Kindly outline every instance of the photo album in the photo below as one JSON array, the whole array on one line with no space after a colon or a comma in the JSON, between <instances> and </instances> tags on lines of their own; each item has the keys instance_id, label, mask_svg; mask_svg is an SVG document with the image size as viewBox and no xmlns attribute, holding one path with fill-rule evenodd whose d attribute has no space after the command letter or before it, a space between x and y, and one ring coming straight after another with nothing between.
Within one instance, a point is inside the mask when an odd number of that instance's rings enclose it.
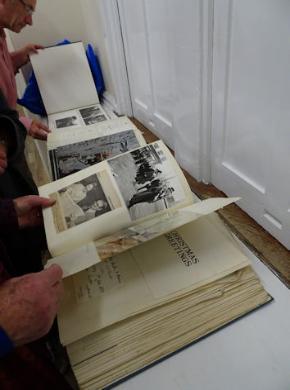
<instances>
[{"instance_id":1,"label":"photo album","mask_svg":"<svg viewBox=\"0 0 290 390\"><path fill-rule=\"evenodd\" d=\"M239 200L239 198L211 198L201 201L192 192L183 172L171 152L161 140L148 144L140 131L127 116L111 119L99 102L81 42L68 45L45 49L31 58L52 129L47 141L47 151L52 181L39 187L39 195L56 200L53 206L42 211L48 247L51 257L45 265L58 264L63 268L64 295L58 315L60 340L67 350L73 372L81 389L103 389L164 358L271 301L271 297L264 288L237 240L214 212Z\"/></svg>"},{"instance_id":2,"label":"photo album","mask_svg":"<svg viewBox=\"0 0 290 390\"><path fill-rule=\"evenodd\" d=\"M48 124L51 131L67 128L73 129L88 126L105 121L110 119L100 104L98 95L86 56L82 41L70 44L50 47L43 50L39 50L38 53L30 56L31 63L34 71L41 95L48 117Z\"/></svg>"}]
</instances>

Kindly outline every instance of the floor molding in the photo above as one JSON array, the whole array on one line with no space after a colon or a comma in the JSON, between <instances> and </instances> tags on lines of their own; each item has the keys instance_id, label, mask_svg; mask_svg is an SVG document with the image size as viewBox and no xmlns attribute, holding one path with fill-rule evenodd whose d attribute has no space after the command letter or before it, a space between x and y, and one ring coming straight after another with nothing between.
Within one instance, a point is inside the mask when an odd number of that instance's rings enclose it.
<instances>
[{"instance_id":1,"label":"floor molding","mask_svg":"<svg viewBox=\"0 0 290 390\"><path fill-rule=\"evenodd\" d=\"M254 254L290 289L290 251L288 250L247 214L241 209L237 205L233 204L219 211L218 213L222 219L244 244L249 247ZM226 196L225 194L212 185L207 185L197 181L184 171L186 177L193 192L201 199L205 199L211 197ZM131 119L142 132L145 138L148 143L156 141L158 138L149 130L145 127L137 120L133 118Z\"/></svg>"}]
</instances>

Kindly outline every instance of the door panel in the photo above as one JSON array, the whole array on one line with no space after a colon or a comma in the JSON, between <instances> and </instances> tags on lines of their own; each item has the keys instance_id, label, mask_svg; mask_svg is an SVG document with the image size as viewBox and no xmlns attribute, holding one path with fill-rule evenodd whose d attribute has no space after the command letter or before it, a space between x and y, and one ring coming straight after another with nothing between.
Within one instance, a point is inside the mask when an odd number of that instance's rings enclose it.
<instances>
[{"instance_id":1,"label":"door panel","mask_svg":"<svg viewBox=\"0 0 290 390\"><path fill-rule=\"evenodd\" d=\"M172 67L172 59L169 51L170 33L170 9L168 0L119 0L119 4L122 28L124 39L132 102L134 116L149 127L171 145L170 135L172 127L172 107L174 103L173 90L173 84L174 70Z\"/></svg>"},{"instance_id":2,"label":"door panel","mask_svg":"<svg viewBox=\"0 0 290 390\"><path fill-rule=\"evenodd\" d=\"M212 145L212 183L229 195L241 195L240 206L289 249L290 247L290 182L289 178L290 156L289 150L290 140L290 78L289 74L290 54L289 38L290 34L290 3L286 1L256 0L232 1L216 0L215 5L214 51L213 62L213 122Z\"/></svg>"},{"instance_id":3,"label":"door panel","mask_svg":"<svg viewBox=\"0 0 290 390\"><path fill-rule=\"evenodd\" d=\"M211 96L209 84L211 77L211 63L208 59L209 54L212 50L211 34L207 31L212 29L212 20L213 0L118 0L121 24L122 28L133 112L134 116L161 138L175 151L176 160L190 173L198 179L210 169L205 169L201 172L201 165L209 167L209 156L206 152L208 143L207 139L209 132L208 120L211 109Z\"/></svg>"}]
</instances>

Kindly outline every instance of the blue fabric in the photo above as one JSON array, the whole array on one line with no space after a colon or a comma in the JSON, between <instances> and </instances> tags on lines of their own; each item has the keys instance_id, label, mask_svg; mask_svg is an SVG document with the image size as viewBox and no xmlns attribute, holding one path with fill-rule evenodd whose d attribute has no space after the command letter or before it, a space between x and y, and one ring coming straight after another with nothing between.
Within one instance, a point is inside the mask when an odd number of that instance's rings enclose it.
<instances>
[{"instance_id":1,"label":"blue fabric","mask_svg":"<svg viewBox=\"0 0 290 390\"><path fill-rule=\"evenodd\" d=\"M88 44L86 51L87 58L89 63L92 74L97 91L100 99L101 99L103 93L105 89L104 81L99 61L91 45L92 44Z\"/></svg>"},{"instance_id":2,"label":"blue fabric","mask_svg":"<svg viewBox=\"0 0 290 390\"><path fill-rule=\"evenodd\" d=\"M29 78L27 86L21 99L18 99L18 103L26 108L33 113L43 116L47 115L41 96L35 75L33 70ZM100 65L98 59L93 50L92 46L89 44L86 49L86 53L90 67L93 77L96 88L100 99L105 89L104 82ZM57 44L58 45L71 44L70 40L65 39Z\"/></svg>"},{"instance_id":3,"label":"blue fabric","mask_svg":"<svg viewBox=\"0 0 290 390\"><path fill-rule=\"evenodd\" d=\"M42 99L37 82L34 72L32 72L25 90L23 95L22 98L17 100L18 104L19 104L25 107L31 112L42 116L46 116L46 112Z\"/></svg>"},{"instance_id":4,"label":"blue fabric","mask_svg":"<svg viewBox=\"0 0 290 390\"><path fill-rule=\"evenodd\" d=\"M1 327L0 329L0 358L4 357L6 355L13 350L14 346L13 342L11 340L6 333Z\"/></svg>"}]
</instances>

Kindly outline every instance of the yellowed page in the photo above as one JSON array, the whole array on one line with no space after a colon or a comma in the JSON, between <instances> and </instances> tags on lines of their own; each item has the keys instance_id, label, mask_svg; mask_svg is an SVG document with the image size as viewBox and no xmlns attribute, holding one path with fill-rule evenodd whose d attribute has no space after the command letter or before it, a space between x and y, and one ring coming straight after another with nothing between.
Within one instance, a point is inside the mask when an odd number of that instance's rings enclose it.
<instances>
[{"instance_id":1,"label":"yellowed page","mask_svg":"<svg viewBox=\"0 0 290 390\"><path fill-rule=\"evenodd\" d=\"M137 223L150 218L154 215L162 215L169 209L184 208L192 203L192 194L181 170L173 157L161 140L154 143L123 154L85 169L39 188L40 195L54 198L57 202L53 207L43 210L44 222L48 246L52 256L57 256L86 243Z\"/></svg>"},{"instance_id":2,"label":"yellowed page","mask_svg":"<svg viewBox=\"0 0 290 390\"><path fill-rule=\"evenodd\" d=\"M249 261L225 235L204 219L200 219L194 222L118 256L97 265L69 278L65 279L65 297L58 317L61 339L64 344L69 344L95 331L135 314L181 296L207 283L248 265Z\"/></svg>"},{"instance_id":3,"label":"yellowed page","mask_svg":"<svg viewBox=\"0 0 290 390\"><path fill-rule=\"evenodd\" d=\"M129 118L124 116L116 119L107 120L107 121L90 125L86 127L82 127L82 131L79 131L79 128L65 128L60 131L53 132L48 135L47 144L47 149L49 150L54 149L58 147L77 142L81 141L111 134L121 131L129 130L130 129L135 130L138 135L141 133ZM140 137L140 146L147 144L143 137Z\"/></svg>"},{"instance_id":4,"label":"yellowed page","mask_svg":"<svg viewBox=\"0 0 290 390\"><path fill-rule=\"evenodd\" d=\"M215 198L202 201L182 209L173 210L158 217L154 217L141 223L122 230L114 234L95 241L85 246L69 252L64 255L50 259L46 265L57 264L63 268L63 278L67 277L83 270L91 266L123 252L145 243L186 224L194 221L201 217L205 216L220 208L225 206L239 199L240 198Z\"/></svg>"},{"instance_id":5,"label":"yellowed page","mask_svg":"<svg viewBox=\"0 0 290 390\"><path fill-rule=\"evenodd\" d=\"M98 256L95 246L93 242L87 244L65 254L51 259L46 262L45 269L53 264L58 264L62 268L63 274L63 278L70 276L90 267L101 261Z\"/></svg>"},{"instance_id":6,"label":"yellowed page","mask_svg":"<svg viewBox=\"0 0 290 390\"><path fill-rule=\"evenodd\" d=\"M96 240L95 243L98 253L99 259L104 260L110 257L118 254L173 230L180 227L201 217L205 216L230 204L239 200L241 198L211 198L194 204L184 208L171 210L161 216L153 217L151 219L130 227L117 232L112 235Z\"/></svg>"}]
</instances>

